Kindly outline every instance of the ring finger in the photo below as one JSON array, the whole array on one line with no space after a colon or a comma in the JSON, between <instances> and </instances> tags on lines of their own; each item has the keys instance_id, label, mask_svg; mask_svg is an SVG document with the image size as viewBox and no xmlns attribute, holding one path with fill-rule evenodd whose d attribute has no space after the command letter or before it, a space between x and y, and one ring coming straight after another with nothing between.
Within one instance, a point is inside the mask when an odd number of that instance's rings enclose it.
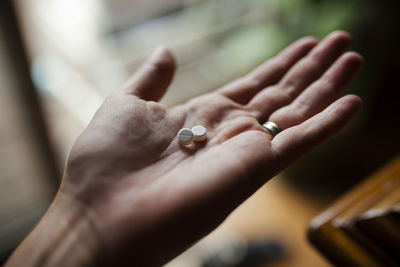
<instances>
[{"instance_id":1,"label":"ring finger","mask_svg":"<svg viewBox=\"0 0 400 267\"><path fill-rule=\"evenodd\" d=\"M299 124L318 113L324 109L334 101L340 94L354 77L362 66L363 60L359 54L352 52L348 52L341 56L323 76L312 84L299 95L292 103L277 110L272 113L268 120L276 123L283 129L285 129Z\"/></svg>"},{"instance_id":2,"label":"ring finger","mask_svg":"<svg viewBox=\"0 0 400 267\"><path fill-rule=\"evenodd\" d=\"M257 118L261 122L265 121L275 110L289 104L306 88L323 74L329 67L347 48L351 42L351 38L347 33L341 32L335 32L327 36L319 45L317 45L308 55L293 66L277 85L265 89L259 92L249 103L247 107Z\"/></svg>"}]
</instances>

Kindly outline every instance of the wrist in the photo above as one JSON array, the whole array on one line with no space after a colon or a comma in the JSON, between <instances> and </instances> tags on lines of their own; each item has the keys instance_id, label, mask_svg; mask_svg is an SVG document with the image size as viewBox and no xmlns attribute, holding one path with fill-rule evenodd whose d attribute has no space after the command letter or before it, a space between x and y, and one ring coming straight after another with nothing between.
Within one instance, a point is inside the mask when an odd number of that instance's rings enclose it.
<instances>
[{"instance_id":1,"label":"wrist","mask_svg":"<svg viewBox=\"0 0 400 267\"><path fill-rule=\"evenodd\" d=\"M66 195L59 192L45 215L39 223L29 235L16 250L10 258L6 266L69 266L79 267L100 265L101 243L89 212L82 204Z\"/></svg>"}]
</instances>

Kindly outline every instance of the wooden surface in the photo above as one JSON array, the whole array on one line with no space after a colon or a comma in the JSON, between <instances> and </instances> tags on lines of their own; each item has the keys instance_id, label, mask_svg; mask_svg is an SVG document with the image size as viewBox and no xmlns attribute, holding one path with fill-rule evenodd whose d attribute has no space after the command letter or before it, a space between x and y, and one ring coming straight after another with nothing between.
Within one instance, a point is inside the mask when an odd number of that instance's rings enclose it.
<instances>
[{"instance_id":1,"label":"wooden surface","mask_svg":"<svg viewBox=\"0 0 400 267\"><path fill-rule=\"evenodd\" d=\"M370 177L363 183L352 190L329 208L312 221L309 236L313 244L328 258L334 263L339 266L398 266L400 263L399 259L400 251L400 218L399 214L400 196L400 157L397 158Z\"/></svg>"}]
</instances>

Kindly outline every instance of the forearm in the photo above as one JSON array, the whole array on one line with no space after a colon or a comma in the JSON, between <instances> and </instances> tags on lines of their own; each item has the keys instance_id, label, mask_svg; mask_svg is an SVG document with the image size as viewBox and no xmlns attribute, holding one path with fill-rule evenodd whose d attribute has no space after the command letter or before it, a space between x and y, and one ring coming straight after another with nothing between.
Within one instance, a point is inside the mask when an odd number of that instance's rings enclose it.
<instances>
[{"instance_id":1,"label":"forearm","mask_svg":"<svg viewBox=\"0 0 400 267\"><path fill-rule=\"evenodd\" d=\"M97 236L96 231L87 211L79 204L72 200L67 198L61 194L58 194L55 200L40 222L29 235L14 252L4 267L21 266L67 266L81 267L86 266L98 266L100 262L100 242Z\"/></svg>"}]
</instances>

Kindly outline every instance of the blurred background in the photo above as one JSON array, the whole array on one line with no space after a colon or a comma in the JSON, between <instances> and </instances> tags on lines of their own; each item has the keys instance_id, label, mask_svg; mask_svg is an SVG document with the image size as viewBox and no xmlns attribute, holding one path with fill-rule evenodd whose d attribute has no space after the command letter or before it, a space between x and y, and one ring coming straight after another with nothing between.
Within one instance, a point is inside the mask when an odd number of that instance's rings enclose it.
<instances>
[{"instance_id":1,"label":"blurred background","mask_svg":"<svg viewBox=\"0 0 400 267\"><path fill-rule=\"evenodd\" d=\"M364 55L366 65L348 91L360 95L365 101L364 110L346 130L267 184L234 212L219 228L172 262L168 266L238 266L239 260L248 257L261 266L330 266L307 242L305 234L309 221L340 195L397 154L400 147L399 99L400 55L398 38L400 2L396 0L165 0L5 0L0 2L0 253L0 264L32 228L48 206L58 186L68 153L75 139L84 128L106 96L121 85L159 44L164 44L171 49L177 59L178 69L172 85L161 103L170 106L216 88L238 76L243 75L299 37L312 35L320 39L333 30L340 29L349 31L354 37L353 49Z\"/></svg>"}]
</instances>

